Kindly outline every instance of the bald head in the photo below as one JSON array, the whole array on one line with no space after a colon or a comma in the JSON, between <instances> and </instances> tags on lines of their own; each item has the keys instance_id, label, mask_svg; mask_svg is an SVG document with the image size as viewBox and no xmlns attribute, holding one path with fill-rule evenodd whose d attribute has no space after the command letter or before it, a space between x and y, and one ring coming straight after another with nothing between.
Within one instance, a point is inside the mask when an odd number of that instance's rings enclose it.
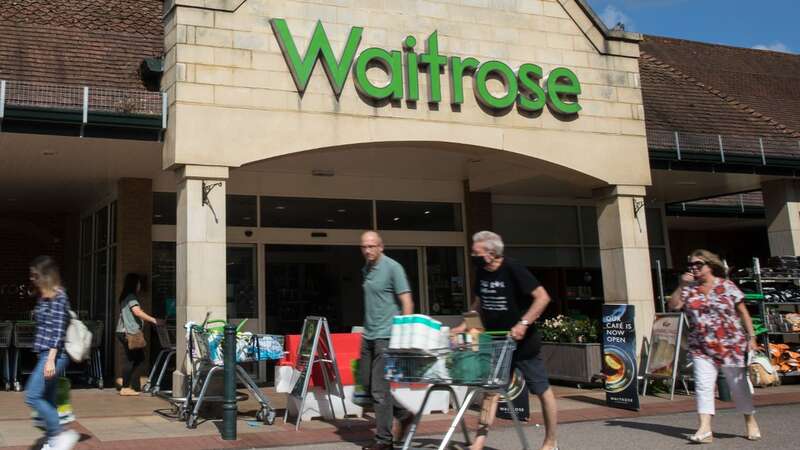
<instances>
[{"instance_id":1,"label":"bald head","mask_svg":"<svg viewBox=\"0 0 800 450\"><path fill-rule=\"evenodd\" d=\"M377 232L371 231L364 232L361 237L361 250L364 257L367 262L373 264L377 262L383 253L383 242L381 237Z\"/></svg>"}]
</instances>

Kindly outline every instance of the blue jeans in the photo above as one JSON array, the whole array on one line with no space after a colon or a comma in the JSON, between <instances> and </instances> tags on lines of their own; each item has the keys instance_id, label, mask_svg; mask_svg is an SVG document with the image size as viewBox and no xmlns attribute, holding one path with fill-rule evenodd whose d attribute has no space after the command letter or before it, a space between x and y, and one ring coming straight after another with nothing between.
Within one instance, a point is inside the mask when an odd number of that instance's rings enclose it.
<instances>
[{"instance_id":1,"label":"blue jeans","mask_svg":"<svg viewBox=\"0 0 800 450\"><path fill-rule=\"evenodd\" d=\"M37 363L26 383L25 388L25 400L26 404L36 411L39 418L43 419L46 427L46 434L49 439L61 433L62 429L59 420L59 416L56 404L57 382L59 375L64 373L69 363L69 360L65 352L60 351L56 358L56 375L50 379L45 379L44 374L44 369L48 356L49 351L44 351L39 354Z\"/></svg>"}]
</instances>

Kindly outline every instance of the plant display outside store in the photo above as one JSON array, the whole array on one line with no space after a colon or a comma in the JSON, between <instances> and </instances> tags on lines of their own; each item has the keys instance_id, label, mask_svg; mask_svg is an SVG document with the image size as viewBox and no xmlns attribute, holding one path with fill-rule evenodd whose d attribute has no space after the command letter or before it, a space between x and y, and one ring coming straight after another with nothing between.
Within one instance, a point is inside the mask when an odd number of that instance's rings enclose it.
<instances>
[{"instance_id":1,"label":"plant display outside store","mask_svg":"<svg viewBox=\"0 0 800 450\"><path fill-rule=\"evenodd\" d=\"M599 322L595 320L574 318L562 315L558 315L541 323L539 329L541 330L544 342L571 343L599 343Z\"/></svg>"}]
</instances>

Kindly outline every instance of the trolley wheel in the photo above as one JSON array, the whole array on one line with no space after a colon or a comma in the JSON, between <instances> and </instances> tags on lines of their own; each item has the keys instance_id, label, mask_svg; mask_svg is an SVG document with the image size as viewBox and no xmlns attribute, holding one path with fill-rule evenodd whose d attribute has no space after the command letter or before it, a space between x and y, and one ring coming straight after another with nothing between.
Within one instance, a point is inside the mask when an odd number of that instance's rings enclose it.
<instances>
[{"instance_id":1,"label":"trolley wheel","mask_svg":"<svg viewBox=\"0 0 800 450\"><path fill-rule=\"evenodd\" d=\"M97 381L97 385L98 389L103 390L104 388L104 380L101 378L100 377Z\"/></svg>"},{"instance_id":2,"label":"trolley wheel","mask_svg":"<svg viewBox=\"0 0 800 450\"><path fill-rule=\"evenodd\" d=\"M276 415L275 411L271 409L263 408L256 414L256 419L262 422L267 425L273 425L275 421Z\"/></svg>"},{"instance_id":3,"label":"trolley wheel","mask_svg":"<svg viewBox=\"0 0 800 450\"><path fill-rule=\"evenodd\" d=\"M151 392L151 387L152 387L150 383L149 382L145 384L141 387L142 392Z\"/></svg>"},{"instance_id":4,"label":"trolley wheel","mask_svg":"<svg viewBox=\"0 0 800 450\"><path fill-rule=\"evenodd\" d=\"M195 429L197 427L197 423L198 419L196 415L192 414L193 415L190 415L187 421L187 428L191 429Z\"/></svg>"},{"instance_id":5,"label":"trolley wheel","mask_svg":"<svg viewBox=\"0 0 800 450\"><path fill-rule=\"evenodd\" d=\"M5 391L7 391L11 390L11 383L7 382L5 384Z\"/></svg>"},{"instance_id":6,"label":"trolley wheel","mask_svg":"<svg viewBox=\"0 0 800 450\"><path fill-rule=\"evenodd\" d=\"M22 390L22 386L20 382L16 381L15 383L14 381L14 390L17 392L21 392Z\"/></svg>"}]
</instances>

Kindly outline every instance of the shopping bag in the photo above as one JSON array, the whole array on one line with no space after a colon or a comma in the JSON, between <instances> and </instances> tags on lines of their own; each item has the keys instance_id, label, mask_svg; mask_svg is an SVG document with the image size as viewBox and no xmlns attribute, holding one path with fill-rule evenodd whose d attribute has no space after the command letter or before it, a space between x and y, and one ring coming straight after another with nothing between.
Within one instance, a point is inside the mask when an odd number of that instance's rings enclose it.
<instances>
[{"instance_id":1,"label":"shopping bag","mask_svg":"<svg viewBox=\"0 0 800 450\"><path fill-rule=\"evenodd\" d=\"M449 368L449 374L454 383L478 384L485 382L489 379L491 374L492 352L492 341L491 336L484 334L478 335L478 342L479 344L475 350L473 345L468 345L457 350L452 355L452 367Z\"/></svg>"},{"instance_id":2,"label":"shopping bag","mask_svg":"<svg viewBox=\"0 0 800 450\"><path fill-rule=\"evenodd\" d=\"M57 381L56 396L56 403L60 424L66 424L74 421L75 417L71 403L70 398L71 383L69 379L65 377L59 377ZM30 416L34 421L37 427L44 428L44 424L43 420L39 418L37 413L33 411Z\"/></svg>"}]
</instances>

